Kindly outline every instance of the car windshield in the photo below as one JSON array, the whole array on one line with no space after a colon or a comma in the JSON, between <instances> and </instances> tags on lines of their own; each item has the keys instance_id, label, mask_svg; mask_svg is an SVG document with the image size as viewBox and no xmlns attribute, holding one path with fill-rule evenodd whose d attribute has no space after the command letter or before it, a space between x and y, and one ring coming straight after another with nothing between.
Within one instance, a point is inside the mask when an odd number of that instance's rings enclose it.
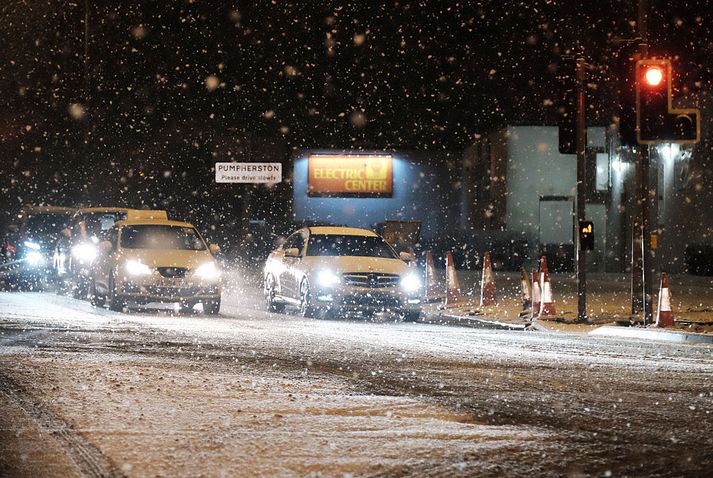
<instances>
[{"instance_id":1,"label":"car windshield","mask_svg":"<svg viewBox=\"0 0 713 478\"><path fill-rule=\"evenodd\" d=\"M195 230L191 227L160 225L137 225L135 226L127 226L122 229L121 238L121 247L131 249L157 249L201 251L206 249L205 243Z\"/></svg>"},{"instance_id":2,"label":"car windshield","mask_svg":"<svg viewBox=\"0 0 713 478\"><path fill-rule=\"evenodd\" d=\"M369 257L396 258L395 252L381 237L377 236L340 235L336 234L312 234L309 238L307 250L307 256L350 256Z\"/></svg>"},{"instance_id":3,"label":"car windshield","mask_svg":"<svg viewBox=\"0 0 713 478\"><path fill-rule=\"evenodd\" d=\"M126 219L127 215L125 212L114 212L110 213L104 212L101 213L97 212L92 213L87 213L83 218L86 224L87 232L90 236L98 236L103 232L107 230L113 226L115 222Z\"/></svg>"},{"instance_id":4,"label":"car windshield","mask_svg":"<svg viewBox=\"0 0 713 478\"><path fill-rule=\"evenodd\" d=\"M28 215L25 224L25 232L29 235L50 235L58 233L67 226L69 219L69 214L45 213Z\"/></svg>"}]
</instances>

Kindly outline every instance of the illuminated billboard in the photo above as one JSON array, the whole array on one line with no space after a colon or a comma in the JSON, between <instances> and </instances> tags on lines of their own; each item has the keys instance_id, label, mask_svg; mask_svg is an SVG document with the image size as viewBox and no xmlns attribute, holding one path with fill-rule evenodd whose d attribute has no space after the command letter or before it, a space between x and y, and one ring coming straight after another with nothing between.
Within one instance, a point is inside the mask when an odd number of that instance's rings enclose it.
<instances>
[{"instance_id":1,"label":"illuminated billboard","mask_svg":"<svg viewBox=\"0 0 713 478\"><path fill-rule=\"evenodd\" d=\"M315 197L391 197L393 192L393 161L391 155L373 155L369 154L357 155L339 155L321 154L308 156L308 196Z\"/></svg>"}]
</instances>

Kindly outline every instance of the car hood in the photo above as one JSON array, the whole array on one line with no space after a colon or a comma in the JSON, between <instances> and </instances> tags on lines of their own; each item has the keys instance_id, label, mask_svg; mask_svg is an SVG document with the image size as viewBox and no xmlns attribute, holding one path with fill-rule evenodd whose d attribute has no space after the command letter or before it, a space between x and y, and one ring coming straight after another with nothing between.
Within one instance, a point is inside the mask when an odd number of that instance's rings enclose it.
<instances>
[{"instance_id":1,"label":"car hood","mask_svg":"<svg viewBox=\"0 0 713 478\"><path fill-rule=\"evenodd\" d=\"M398 259L367 257L341 256L308 256L303 259L305 263L310 269L314 270L323 268L332 270L336 273L368 272L376 272L402 275L410 270L409 266L403 261Z\"/></svg>"},{"instance_id":2,"label":"car hood","mask_svg":"<svg viewBox=\"0 0 713 478\"><path fill-rule=\"evenodd\" d=\"M122 260L136 260L141 262L152 268L159 267L181 267L193 269L203 264L215 260L209 251L172 250L124 249L121 254Z\"/></svg>"}]
</instances>

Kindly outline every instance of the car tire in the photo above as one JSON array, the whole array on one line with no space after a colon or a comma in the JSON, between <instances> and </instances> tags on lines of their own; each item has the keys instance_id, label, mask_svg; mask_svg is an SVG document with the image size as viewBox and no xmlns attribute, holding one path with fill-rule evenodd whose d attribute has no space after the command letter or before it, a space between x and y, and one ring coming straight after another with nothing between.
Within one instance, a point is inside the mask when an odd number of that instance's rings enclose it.
<instances>
[{"instance_id":1,"label":"car tire","mask_svg":"<svg viewBox=\"0 0 713 478\"><path fill-rule=\"evenodd\" d=\"M56 291L55 291L57 295L67 295L73 290L72 287L71 281L65 278L58 278L57 280Z\"/></svg>"},{"instance_id":2,"label":"car tire","mask_svg":"<svg viewBox=\"0 0 713 478\"><path fill-rule=\"evenodd\" d=\"M401 313L401 317L403 322L416 322L419 320L420 316L420 311L416 311L418 312L403 312Z\"/></svg>"},{"instance_id":3,"label":"car tire","mask_svg":"<svg viewBox=\"0 0 713 478\"><path fill-rule=\"evenodd\" d=\"M89 287L85 278L76 278L76 281L71 281L69 285L73 299L85 299L87 295Z\"/></svg>"},{"instance_id":4,"label":"car tire","mask_svg":"<svg viewBox=\"0 0 713 478\"><path fill-rule=\"evenodd\" d=\"M95 307L103 307L106 301L105 297L98 294L96 286L96 282L93 277L90 284L90 289L89 293L90 301L91 305Z\"/></svg>"},{"instance_id":5,"label":"car tire","mask_svg":"<svg viewBox=\"0 0 713 478\"><path fill-rule=\"evenodd\" d=\"M204 302L203 304L204 312L210 315L216 315L219 313L221 305L221 300L219 297L218 299L210 300Z\"/></svg>"},{"instance_id":6,"label":"car tire","mask_svg":"<svg viewBox=\"0 0 713 478\"><path fill-rule=\"evenodd\" d=\"M307 318L311 318L315 316L315 309L312 304L311 299L311 294L309 285L308 281L305 279L300 283L299 292L300 303L299 308L300 315Z\"/></svg>"},{"instance_id":7,"label":"car tire","mask_svg":"<svg viewBox=\"0 0 713 478\"><path fill-rule=\"evenodd\" d=\"M124 301L121 297L117 295L116 290L116 286L113 274L111 274L109 280L109 295L108 299L109 305L109 309L113 311L120 312L124 309Z\"/></svg>"},{"instance_id":8,"label":"car tire","mask_svg":"<svg viewBox=\"0 0 713 478\"><path fill-rule=\"evenodd\" d=\"M193 312L193 307L194 307L196 303L194 302L180 302L179 304L179 308L181 313L189 314Z\"/></svg>"},{"instance_id":9,"label":"car tire","mask_svg":"<svg viewBox=\"0 0 713 478\"><path fill-rule=\"evenodd\" d=\"M280 313L284 311L285 305L284 303L277 302L275 299L276 292L275 291L275 280L272 275L268 275L265 279L264 294L265 294L266 306L268 312Z\"/></svg>"}]
</instances>

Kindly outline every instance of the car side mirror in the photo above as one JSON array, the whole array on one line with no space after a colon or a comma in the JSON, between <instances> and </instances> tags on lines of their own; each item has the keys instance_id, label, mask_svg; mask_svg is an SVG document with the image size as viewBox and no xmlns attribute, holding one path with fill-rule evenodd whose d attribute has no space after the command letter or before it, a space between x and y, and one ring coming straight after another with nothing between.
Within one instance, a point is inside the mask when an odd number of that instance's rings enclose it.
<instances>
[{"instance_id":1,"label":"car side mirror","mask_svg":"<svg viewBox=\"0 0 713 478\"><path fill-rule=\"evenodd\" d=\"M61 232L62 236L67 237L65 238L70 238L71 236L71 230L68 228L63 228Z\"/></svg>"},{"instance_id":2,"label":"car side mirror","mask_svg":"<svg viewBox=\"0 0 713 478\"><path fill-rule=\"evenodd\" d=\"M415 261L415 256L413 253L407 252L401 252L400 251L399 256L401 260L407 263L411 263Z\"/></svg>"},{"instance_id":3,"label":"car side mirror","mask_svg":"<svg viewBox=\"0 0 713 478\"><path fill-rule=\"evenodd\" d=\"M212 255L216 255L220 253L221 251L221 249L219 245L215 244L210 244L208 247L209 250Z\"/></svg>"},{"instance_id":4,"label":"car side mirror","mask_svg":"<svg viewBox=\"0 0 713 478\"><path fill-rule=\"evenodd\" d=\"M99 247L99 251L106 254L112 250L113 246L111 242L106 240L101 242L100 242L98 246Z\"/></svg>"},{"instance_id":5,"label":"car side mirror","mask_svg":"<svg viewBox=\"0 0 713 478\"><path fill-rule=\"evenodd\" d=\"M287 248L289 249L285 249L284 257L288 258L298 258L299 256L299 252L298 248Z\"/></svg>"}]
</instances>

